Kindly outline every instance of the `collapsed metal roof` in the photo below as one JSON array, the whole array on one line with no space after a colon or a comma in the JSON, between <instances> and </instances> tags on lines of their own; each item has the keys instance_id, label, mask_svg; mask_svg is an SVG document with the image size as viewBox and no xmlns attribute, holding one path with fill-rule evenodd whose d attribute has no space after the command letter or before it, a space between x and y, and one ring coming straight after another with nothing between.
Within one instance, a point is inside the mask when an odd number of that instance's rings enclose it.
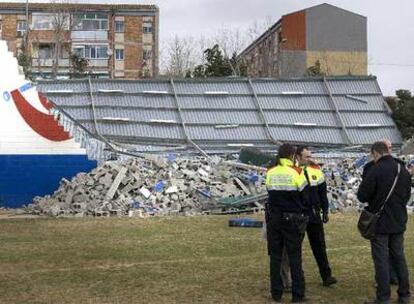
<instances>
[{"instance_id":1,"label":"collapsed metal roof","mask_svg":"<svg viewBox=\"0 0 414 304\"><path fill-rule=\"evenodd\" d=\"M252 146L266 150L274 150L276 145L283 141L299 144L307 144L318 147L331 147L342 148L361 145L366 146L383 138L389 138L395 146L400 146L402 142L401 136L391 117L391 113L384 99L375 77L325 77L320 78L268 79L181 79L147 80L118 80L96 79L39 81L38 88L57 107L60 112L95 136L119 143L140 146L156 146L165 147L184 146L188 148L198 147L204 151L211 152L237 150L242 146Z\"/></svg>"}]
</instances>

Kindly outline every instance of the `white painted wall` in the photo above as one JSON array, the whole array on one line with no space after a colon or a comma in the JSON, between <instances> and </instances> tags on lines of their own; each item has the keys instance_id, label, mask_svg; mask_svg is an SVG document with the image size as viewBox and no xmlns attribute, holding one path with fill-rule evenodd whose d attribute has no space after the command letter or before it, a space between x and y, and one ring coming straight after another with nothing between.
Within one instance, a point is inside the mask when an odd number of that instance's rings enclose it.
<instances>
[{"instance_id":1,"label":"white painted wall","mask_svg":"<svg viewBox=\"0 0 414 304\"><path fill-rule=\"evenodd\" d=\"M72 139L61 142L54 142L42 137L38 134L27 124L18 111L11 96L8 101L5 96L10 94L10 92L29 82L19 72L17 60L8 50L6 41L0 39L0 140L0 155L11 154L82 154L86 154L85 149L81 149L79 144ZM39 100L36 86L22 93L28 102L39 111L44 113L48 113Z\"/></svg>"}]
</instances>

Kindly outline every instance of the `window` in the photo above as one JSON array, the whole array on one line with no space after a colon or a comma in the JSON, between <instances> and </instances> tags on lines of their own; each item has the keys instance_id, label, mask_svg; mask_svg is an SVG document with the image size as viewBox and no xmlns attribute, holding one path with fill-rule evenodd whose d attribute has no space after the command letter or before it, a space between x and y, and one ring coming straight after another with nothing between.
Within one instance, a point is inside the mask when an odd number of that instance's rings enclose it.
<instances>
[{"instance_id":1,"label":"window","mask_svg":"<svg viewBox=\"0 0 414 304\"><path fill-rule=\"evenodd\" d=\"M17 37L23 37L25 32L26 32L27 25L26 21L18 21L17 24Z\"/></svg>"},{"instance_id":2,"label":"window","mask_svg":"<svg viewBox=\"0 0 414 304\"><path fill-rule=\"evenodd\" d=\"M74 28L74 30L92 31L99 30L108 30L108 15L104 13L75 13L77 14L73 14Z\"/></svg>"},{"instance_id":3,"label":"window","mask_svg":"<svg viewBox=\"0 0 414 304\"><path fill-rule=\"evenodd\" d=\"M73 52L78 56L81 58L82 58L86 57L84 55L84 48L82 47L77 47L73 49Z\"/></svg>"},{"instance_id":4,"label":"window","mask_svg":"<svg viewBox=\"0 0 414 304\"><path fill-rule=\"evenodd\" d=\"M143 24L143 33L145 34L152 33L152 23L149 23L147 22Z\"/></svg>"},{"instance_id":5,"label":"window","mask_svg":"<svg viewBox=\"0 0 414 304\"><path fill-rule=\"evenodd\" d=\"M108 57L108 47L106 46L101 46L88 45L84 46L78 46L73 48L73 52L79 56L79 57L89 59L107 59Z\"/></svg>"},{"instance_id":6,"label":"window","mask_svg":"<svg viewBox=\"0 0 414 304\"><path fill-rule=\"evenodd\" d=\"M148 45L144 45L143 50L143 60L148 61L146 60L151 60L152 58L152 46Z\"/></svg>"},{"instance_id":7,"label":"window","mask_svg":"<svg viewBox=\"0 0 414 304\"><path fill-rule=\"evenodd\" d=\"M41 14L33 13L32 16L32 28L35 30L49 30L53 29L53 16L49 16L46 14Z\"/></svg>"},{"instance_id":8,"label":"window","mask_svg":"<svg viewBox=\"0 0 414 304\"><path fill-rule=\"evenodd\" d=\"M43 59L50 59L54 57L53 55L54 53L54 45L52 44L39 44L38 49L38 58Z\"/></svg>"},{"instance_id":9,"label":"window","mask_svg":"<svg viewBox=\"0 0 414 304\"><path fill-rule=\"evenodd\" d=\"M52 30L55 28L59 28L57 27L67 30L69 30L69 26L70 16L69 14L61 13L51 14L53 13L33 13L32 16L32 28L35 30Z\"/></svg>"},{"instance_id":10,"label":"window","mask_svg":"<svg viewBox=\"0 0 414 304\"><path fill-rule=\"evenodd\" d=\"M124 31L124 21L115 21L115 32L119 33L123 33Z\"/></svg>"},{"instance_id":11,"label":"window","mask_svg":"<svg viewBox=\"0 0 414 304\"><path fill-rule=\"evenodd\" d=\"M144 60L148 60L151 59L152 51L153 50L147 50L149 49L143 51L143 58Z\"/></svg>"},{"instance_id":12,"label":"window","mask_svg":"<svg viewBox=\"0 0 414 304\"><path fill-rule=\"evenodd\" d=\"M124 60L124 50L122 49L117 49L116 48L115 53L116 60Z\"/></svg>"},{"instance_id":13,"label":"window","mask_svg":"<svg viewBox=\"0 0 414 304\"><path fill-rule=\"evenodd\" d=\"M107 50L107 46L85 46L85 58L96 59L104 59L108 58Z\"/></svg>"}]
</instances>

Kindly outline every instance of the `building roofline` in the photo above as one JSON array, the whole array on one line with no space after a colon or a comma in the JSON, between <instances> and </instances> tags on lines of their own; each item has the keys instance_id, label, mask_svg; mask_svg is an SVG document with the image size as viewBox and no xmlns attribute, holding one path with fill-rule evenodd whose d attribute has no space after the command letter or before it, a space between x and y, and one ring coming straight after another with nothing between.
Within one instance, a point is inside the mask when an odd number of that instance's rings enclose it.
<instances>
[{"instance_id":1,"label":"building roofline","mask_svg":"<svg viewBox=\"0 0 414 304\"><path fill-rule=\"evenodd\" d=\"M367 17L357 13L342 8L328 3L323 3L321 4L309 7L282 15L282 17L274 24L270 27L262 34L250 44L240 53L239 57L245 56L249 52L262 41L266 38L278 28L281 24L283 17L294 14L296 14L303 11L307 11L311 9L323 6L329 6L352 14L357 15L366 19Z\"/></svg>"},{"instance_id":2,"label":"building roofline","mask_svg":"<svg viewBox=\"0 0 414 304\"><path fill-rule=\"evenodd\" d=\"M244 56L249 52L250 52L253 47L254 47L266 38L276 30L280 27L282 18L275 23L271 26L262 34L257 38L242 51L239 55L240 56Z\"/></svg>"},{"instance_id":3,"label":"building roofline","mask_svg":"<svg viewBox=\"0 0 414 304\"><path fill-rule=\"evenodd\" d=\"M321 4L309 7L304 10L308 10L311 9L321 6L329 6L346 12L349 13L360 16L360 17L367 18L367 17L361 14L353 12L353 11L348 10L341 7L336 6L328 3L323 3ZM297 12L299 12L298 10Z\"/></svg>"},{"instance_id":4,"label":"building roofline","mask_svg":"<svg viewBox=\"0 0 414 304\"><path fill-rule=\"evenodd\" d=\"M174 78L173 77L174 81L191 83L192 82L196 83L203 82L221 82L225 83L234 82L238 82L243 81L247 82L249 78L241 77L234 78L232 77L227 78L219 77L213 77L211 78ZM96 83L102 82L123 83L132 83L136 82L147 83L170 83L170 78L141 79L101 79L90 79ZM250 78L252 81L265 82L271 81L284 82L307 81L312 82L319 81L323 81L324 77L317 76L319 77L304 77L282 78ZM366 76L326 76L325 79L329 81L342 80L377 80L377 77L372 75ZM49 79L39 80L35 83L44 84L57 82L74 83L81 83L87 81L87 78L80 79L75 79L55 80Z\"/></svg>"},{"instance_id":5,"label":"building roofline","mask_svg":"<svg viewBox=\"0 0 414 304\"><path fill-rule=\"evenodd\" d=\"M158 12L160 8L156 5L134 4L124 4L120 3L114 4L83 3L55 3L52 5L51 3L35 2L36 3L30 2L29 5L29 11L36 10L51 10L53 5L63 6L76 9L76 8L80 8L88 10L148 10ZM17 10L26 8L26 2L0 2L0 10Z\"/></svg>"}]
</instances>

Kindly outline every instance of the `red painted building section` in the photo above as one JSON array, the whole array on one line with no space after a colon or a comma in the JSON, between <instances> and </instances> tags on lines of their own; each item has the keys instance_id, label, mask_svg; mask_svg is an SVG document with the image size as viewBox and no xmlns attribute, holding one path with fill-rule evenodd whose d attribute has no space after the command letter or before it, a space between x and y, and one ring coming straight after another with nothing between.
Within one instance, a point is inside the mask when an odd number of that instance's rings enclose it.
<instances>
[{"instance_id":1,"label":"red painted building section","mask_svg":"<svg viewBox=\"0 0 414 304\"><path fill-rule=\"evenodd\" d=\"M291 14L285 15L281 18L282 23L281 24L281 29L282 38L287 40L282 44L282 49L287 50L306 50L306 10L301 11L297 12Z\"/></svg>"},{"instance_id":2,"label":"red painted building section","mask_svg":"<svg viewBox=\"0 0 414 304\"><path fill-rule=\"evenodd\" d=\"M68 132L64 131L63 127L58 125L53 116L40 112L29 103L20 92L19 90L15 90L10 93L15 103L17 109L22 117L31 128L37 133L43 137L52 141L56 141L56 142L68 140L71 138ZM41 99L44 106L47 106L46 100Z\"/></svg>"}]
</instances>

